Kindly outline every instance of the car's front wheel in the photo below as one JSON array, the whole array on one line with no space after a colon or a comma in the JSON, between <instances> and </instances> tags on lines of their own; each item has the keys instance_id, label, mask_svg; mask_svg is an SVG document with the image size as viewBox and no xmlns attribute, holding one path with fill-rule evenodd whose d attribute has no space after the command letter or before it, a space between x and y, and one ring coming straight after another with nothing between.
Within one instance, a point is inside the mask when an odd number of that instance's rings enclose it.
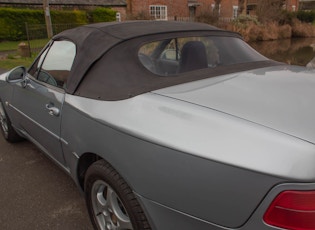
<instances>
[{"instance_id":1,"label":"car's front wheel","mask_svg":"<svg viewBox=\"0 0 315 230\"><path fill-rule=\"evenodd\" d=\"M6 140L12 143L22 140L22 137L18 135L12 126L11 122L6 112L2 101L0 99L0 119L1 131L3 135Z\"/></svg>"},{"instance_id":2,"label":"car's front wheel","mask_svg":"<svg viewBox=\"0 0 315 230\"><path fill-rule=\"evenodd\" d=\"M151 229L144 213L141 207L129 186L127 184L124 180L110 164L103 160L99 160L90 166L86 173L85 186L84 185L87 206L92 223L95 229L104 230L120 230L124 229L143 230L147 230Z\"/></svg>"}]
</instances>

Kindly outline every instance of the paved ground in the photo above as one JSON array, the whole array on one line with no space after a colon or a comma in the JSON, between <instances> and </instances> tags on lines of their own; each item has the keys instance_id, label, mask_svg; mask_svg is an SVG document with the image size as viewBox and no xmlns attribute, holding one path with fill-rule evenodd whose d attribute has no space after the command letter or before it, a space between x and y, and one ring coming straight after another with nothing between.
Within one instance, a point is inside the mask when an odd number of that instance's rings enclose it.
<instances>
[{"instance_id":1,"label":"paved ground","mask_svg":"<svg viewBox=\"0 0 315 230\"><path fill-rule=\"evenodd\" d=\"M27 141L16 144L9 144L0 136L0 229L11 230L59 229L62 230L85 230L92 229L88 216L83 198L71 178L45 156L33 145Z\"/></svg>"},{"instance_id":2,"label":"paved ground","mask_svg":"<svg viewBox=\"0 0 315 230\"><path fill-rule=\"evenodd\" d=\"M91 230L92 228L88 216L83 198L71 178L63 171L39 151L34 145L27 141L15 144L10 144L6 142L0 134L0 229L7 230L58 230ZM0 73L4 71L0 69Z\"/></svg>"}]
</instances>

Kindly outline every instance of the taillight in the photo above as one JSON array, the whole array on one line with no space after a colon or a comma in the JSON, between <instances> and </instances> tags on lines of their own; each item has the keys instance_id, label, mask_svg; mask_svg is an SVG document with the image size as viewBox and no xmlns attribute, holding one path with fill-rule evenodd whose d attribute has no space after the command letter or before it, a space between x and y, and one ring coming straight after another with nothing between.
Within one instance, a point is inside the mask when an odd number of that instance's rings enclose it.
<instances>
[{"instance_id":1,"label":"taillight","mask_svg":"<svg viewBox=\"0 0 315 230\"><path fill-rule=\"evenodd\" d=\"M265 222L270 225L287 229L296 230L315 230L315 191L284 191L277 196L271 204L265 214L263 218Z\"/></svg>"}]
</instances>

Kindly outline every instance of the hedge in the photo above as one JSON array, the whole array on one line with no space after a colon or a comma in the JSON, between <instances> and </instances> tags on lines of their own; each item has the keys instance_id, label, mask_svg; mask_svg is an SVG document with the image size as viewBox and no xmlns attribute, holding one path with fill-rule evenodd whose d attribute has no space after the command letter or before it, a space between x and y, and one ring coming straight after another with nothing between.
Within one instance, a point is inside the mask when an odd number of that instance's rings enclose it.
<instances>
[{"instance_id":1,"label":"hedge","mask_svg":"<svg viewBox=\"0 0 315 230\"><path fill-rule=\"evenodd\" d=\"M44 20L44 14L41 12L37 10L27 10L7 8L0 8L0 41L3 40L18 40L25 36L25 22L32 24L40 24L44 21L39 19L43 18Z\"/></svg>"},{"instance_id":2,"label":"hedge","mask_svg":"<svg viewBox=\"0 0 315 230\"><path fill-rule=\"evenodd\" d=\"M29 25L45 25L44 10L30 9L0 8L0 41L7 40L15 41L20 40L26 40L26 35L25 22ZM66 24L79 25L97 22L114 21L116 20L116 12L108 8L97 8L91 11L75 10L50 10L51 16L52 24ZM58 30L53 33L60 33Z\"/></svg>"},{"instance_id":3,"label":"hedge","mask_svg":"<svg viewBox=\"0 0 315 230\"><path fill-rule=\"evenodd\" d=\"M89 22L93 23L102 22L111 21L115 21L116 19L116 12L108 8L97 8L93 10L88 12L89 18Z\"/></svg>"},{"instance_id":4,"label":"hedge","mask_svg":"<svg viewBox=\"0 0 315 230\"><path fill-rule=\"evenodd\" d=\"M300 21L304 22L311 23L315 21L315 10L311 10L313 11L298 11L297 13L297 17Z\"/></svg>"}]
</instances>

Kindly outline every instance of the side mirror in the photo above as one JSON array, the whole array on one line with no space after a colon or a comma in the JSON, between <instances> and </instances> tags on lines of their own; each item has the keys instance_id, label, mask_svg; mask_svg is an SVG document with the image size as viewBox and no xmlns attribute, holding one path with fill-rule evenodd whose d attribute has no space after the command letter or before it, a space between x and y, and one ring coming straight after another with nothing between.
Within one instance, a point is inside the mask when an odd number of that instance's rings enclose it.
<instances>
[{"instance_id":1,"label":"side mirror","mask_svg":"<svg viewBox=\"0 0 315 230\"><path fill-rule=\"evenodd\" d=\"M6 78L6 81L9 83L14 84L18 83L22 83L23 88L24 87L28 84L26 76L27 74L26 68L22 66L20 66L11 70L8 74Z\"/></svg>"}]
</instances>

